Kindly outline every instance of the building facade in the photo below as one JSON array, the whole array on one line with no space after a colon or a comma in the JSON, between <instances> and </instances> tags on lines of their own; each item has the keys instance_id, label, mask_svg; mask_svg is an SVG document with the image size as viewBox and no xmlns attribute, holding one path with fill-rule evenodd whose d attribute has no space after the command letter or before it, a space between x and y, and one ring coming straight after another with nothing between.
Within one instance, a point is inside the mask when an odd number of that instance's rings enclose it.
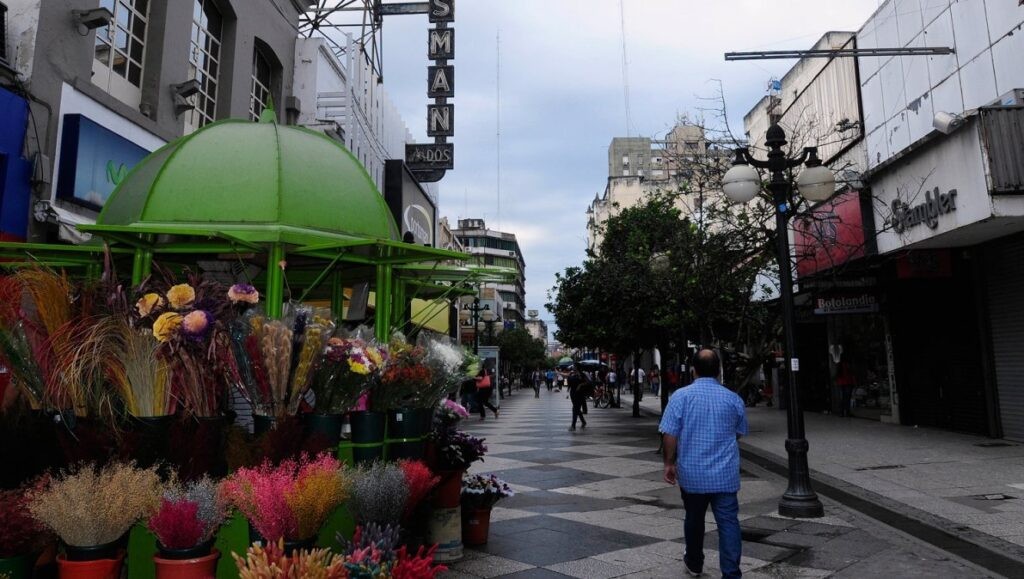
<instances>
[{"instance_id":1,"label":"building facade","mask_svg":"<svg viewBox=\"0 0 1024 579\"><path fill-rule=\"evenodd\" d=\"M528 332L534 339L542 341L546 346L548 342L548 328L547 323L543 320L538 318L539 312L536 310L528 310L528 318L525 322L525 327Z\"/></svg>"},{"instance_id":2,"label":"building facade","mask_svg":"<svg viewBox=\"0 0 1024 579\"><path fill-rule=\"evenodd\" d=\"M22 158L32 161L29 197L25 200L17 189L3 191L5 206L10 196L33 215L8 236L34 241L85 240L74 228L76 224L94 221L111 191L136 162L162 145L215 120L232 117L256 119L273 101L279 122L293 121L302 107L292 96L292 73L299 15L310 3L282 0L253 3L234 0L181 0L174 2L151 2L143 0L76 0L72 1L4 0L7 11L6 66L0 66L0 87L29 103L30 128L25 135Z\"/></svg>"},{"instance_id":3,"label":"building facade","mask_svg":"<svg viewBox=\"0 0 1024 579\"><path fill-rule=\"evenodd\" d=\"M457 228L453 232L465 249L472 257L471 262L480 265L504 267L516 271L515 280L510 283L488 284L498 292L497 298L501 303L501 318L503 322L510 323L516 327L522 327L525 320L525 261L515 234L488 229L484 219L459 219Z\"/></svg>"}]
</instances>

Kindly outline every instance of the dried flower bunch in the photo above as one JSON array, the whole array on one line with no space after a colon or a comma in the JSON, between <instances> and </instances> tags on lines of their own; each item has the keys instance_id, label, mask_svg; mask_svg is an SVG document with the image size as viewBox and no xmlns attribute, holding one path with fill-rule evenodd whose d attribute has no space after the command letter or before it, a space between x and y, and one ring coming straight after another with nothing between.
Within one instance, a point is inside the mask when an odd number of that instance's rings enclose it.
<instances>
[{"instance_id":1,"label":"dried flower bunch","mask_svg":"<svg viewBox=\"0 0 1024 579\"><path fill-rule=\"evenodd\" d=\"M422 461L404 459L397 462L405 477L408 490L408 494L403 519L410 517L416 508L430 493L440 481L440 477L435 475Z\"/></svg>"},{"instance_id":2,"label":"dried flower bunch","mask_svg":"<svg viewBox=\"0 0 1024 579\"><path fill-rule=\"evenodd\" d=\"M396 525L400 522L406 507L409 490L405 474L398 465L381 462L375 462L367 466L363 466L356 471L353 482L351 499L348 504L350 511L359 523L375 522L384 525L389 524Z\"/></svg>"},{"instance_id":3,"label":"dried flower bunch","mask_svg":"<svg viewBox=\"0 0 1024 579\"><path fill-rule=\"evenodd\" d=\"M344 558L351 577L381 577L411 579L431 579L448 568L433 564L433 556L437 546L427 549L420 547L415 555L410 555L406 546L398 547L400 536L400 528L396 526L371 524L357 526L352 542L342 540Z\"/></svg>"},{"instance_id":4,"label":"dried flower bunch","mask_svg":"<svg viewBox=\"0 0 1024 579\"><path fill-rule=\"evenodd\" d=\"M219 485L207 476L184 485L174 482L165 487L158 510L150 517L147 527L153 532L161 546L168 549L190 549L211 540L226 518L227 512L227 504L220 492Z\"/></svg>"},{"instance_id":5,"label":"dried flower bunch","mask_svg":"<svg viewBox=\"0 0 1024 579\"><path fill-rule=\"evenodd\" d=\"M492 508L500 499L512 497L516 494L507 483L492 474L464 474L462 484L462 502L464 506L474 508Z\"/></svg>"},{"instance_id":6,"label":"dried flower bunch","mask_svg":"<svg viewBox=\"0 0 1024 579\"><path fill-rule=\"evenodd\" d=\"M31 488L26 487L17 489L0 491L0 549L0 559L10 558L30 553L39 547L46 534L42 524L33 517L29 509L27 494ZM46 482L41 480L30 486L38 487Z\"/></svg>"},{"instance_id":7,"label":"dried flower bunch","mask_svg":"<svg viewBox=\"0 0 1024 579\"><path fill-rule=\"evenodd\" d=\"M327 341L320 366L312 385L316 398L316 411L323 413L343 413L353 408L362 396L379 380L379 376L387 357L386 350L372 343L359 338L344 338L334 337Z\"/></svg>"},{"instance_id":8,"label":"dried flower bunch","mask_svg":"<svg viewBox=\"0 0 1024 579\"><path fill-rule=\"evenodd\" d=\"M283 539L277 543L272 543L266 547L254 545L248 549L244 558L235 553L231 553L238 567L240 579L347 579L353 577L345 566L345 560L341 555L333 554L328 549L320 549L309 551L297 551L290 555L284 553ZM379 577L376 575L362 575L358 577Z\"/></svg>"},{"instance_id":9,"label":"dried flower bunch","mask_svg":"<svg viewBox=\"0 0 1024 579\"><path fill-rule=\"evenodd\" d=\"M148 282L139 288L141 294L135 304L136 323L151 330L152 335L159 344L156 358L166 363L172 392L187 412L199 416L216 416L225 405L228 384L237 382L237 368L231 355L226 329L237 313L231 294L231 289L189 273L187 283L177 283L167 275L164 280Z\"/></svg>"},{"instance_id":10,"label":"dried flower bunch","mask_svg":"<svg viewBox=\"0 0 1024 579\"><path fill-rule=\"evenodd\" d=\"M138 521L150 515L158 507L162 490L161 482L155 468L140 469L126 463L112 463L101 468L91 465L84 465L54 476L41 488L28 492L29 509L34 516L69 545L82 547L103 545L116 541Z\"/></svg>"},{"instance_id":11,"label":"dried flower bunch","mask_svg":"<svg viewBox=\"0 0 1024 579\"><path fill-rule=\"evenodd\" d=\"M389 561L393 560L400 543L401 528L396 525L382 525L373 522L363 525L358 525L355 530L351 542L339 534L338 538L341 545L341 553L348 558L360 558L361 553L373 552L377 561Z\"/></svg>"},{"instance_id":12,"label":"dried flower bunch","mask_svg":"<svg viewBox=\"0 0 1024 579\"><path fill-rule=\"evenodd\" d=\"M241 468L222 483L222 495L242 512L261 536L271 541L281 538L291 541L307 539L316 534L328 516L348 497L351 479L337 459L325 453L313 459L304 456L297 460L286 460L275 466L266 461L258 468Z\"/></svg>"}]
</instances>

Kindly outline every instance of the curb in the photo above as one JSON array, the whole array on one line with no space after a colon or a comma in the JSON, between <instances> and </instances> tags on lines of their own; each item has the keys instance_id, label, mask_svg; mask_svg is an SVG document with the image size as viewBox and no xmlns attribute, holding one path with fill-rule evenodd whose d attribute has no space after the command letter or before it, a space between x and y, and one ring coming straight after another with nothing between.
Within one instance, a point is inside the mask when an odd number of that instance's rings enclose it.
<instances>
[{"instance_id":1,"label":"curb","mask_svg":"<svg viewBox=\"0 0 1024 579\"><path fill-rule=\"evenodd\" d=\"M1007 577L1019 576L1024 564L1024 548L1009 542L888 498L831 476L811 469L811 478L817 492L843 505L982 568ZM740 447L741 457L784 478L788 478L788 464L783 458L741 442Z\"/></svg>"}]
</instances>

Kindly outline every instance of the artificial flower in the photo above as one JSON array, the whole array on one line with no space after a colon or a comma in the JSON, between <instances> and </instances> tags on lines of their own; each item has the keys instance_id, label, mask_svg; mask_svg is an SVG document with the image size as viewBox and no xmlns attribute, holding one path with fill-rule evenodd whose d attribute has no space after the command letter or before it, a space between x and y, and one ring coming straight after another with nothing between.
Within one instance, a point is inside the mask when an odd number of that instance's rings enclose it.
<instances>
[{"instance_id":1,"label":"artificial flower","mask_svg":"<svg viewBox=\"0 0 1024 579\"><path fill-rule=\"evenodd\" d=\"M166 312L157 318L153 325L153 334L156 339L161 342L167 342L174 338L182 325L184 318L179 314L175 312Z\"/></svg>"},{"instance_id":2,"label":"artificial flower","mask_svg":"<svg viewBox=\"0 0 1024 579\"><path fill-rule=\"evenodd\" d=\"M191 306L194 302L196 297L196 293L194 288L188 284L178 284L170 288L167 293L167 299L173 309L178 310L182 310Z\"/></svg>"},{"instance_id":3,"label":"artificial flower","mask_svg":"<svg viewBox=\"0 0 1024 579\"><path fill-rule=\"evenodd\" d=\"M183 317L181 326L181 330L186 334L195 337L204 335L208 330L213 320L212 315L203 310L194 310Z\"/></svg>"},{"instance_id":4,"label":"artificial flower","mask_svg":"<svg viewBox=\"0 0 1024 579\"><path fill-rule=\"evenodd\" d=\"M445 399L443 403L444 409L452 412L456 415L461 418L465 418L469 416L469 413L466 408L457 402L449 399Z\"/></svg>"},{"instance_id":5,"label":"artificial flower","mask_svg":"<svg viewBox=\"0 0 1024 579\"><path fill-rule=\"evenodd\" d=\"M259 293L253 285L240 283L232 286L228 291L228 297L232 303L258 304L259 300Z\"/></svg>"},{"instance_id":6,"label":"artificial flower","mask_svg":"<svg viewBox=\"0 0 1024 579\"><path fill-rule=\"evenodd\" d=\"M147 317L156 310L164 306L166 301L157 293L147 293L138 300L136 307L138 314L142 317Z\"/></svg>"}]
</instances>

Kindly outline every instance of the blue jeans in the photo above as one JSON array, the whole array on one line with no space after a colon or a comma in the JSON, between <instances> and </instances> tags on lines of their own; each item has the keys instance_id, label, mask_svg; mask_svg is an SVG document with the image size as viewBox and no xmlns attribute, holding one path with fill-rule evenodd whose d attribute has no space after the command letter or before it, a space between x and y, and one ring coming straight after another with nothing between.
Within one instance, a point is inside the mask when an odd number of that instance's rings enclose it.
<instances>
[{"instance_id":1,"label":"blue jeans","mask_svg":"<svg viewBox=\"0 0 1024 579\"><path fill-rule=\"evenodd\" d=\"M742 541L738 516L739 507L736 493L723 493L699 494L687 493L681 489L685 512L684 530L685 536L685 560L690 569L702 572L704 560L703 547L705 531L705 516L710 504L718 529L720 565L723 579L741 578L740 564Z\"/></svg>"}]
</instances>

